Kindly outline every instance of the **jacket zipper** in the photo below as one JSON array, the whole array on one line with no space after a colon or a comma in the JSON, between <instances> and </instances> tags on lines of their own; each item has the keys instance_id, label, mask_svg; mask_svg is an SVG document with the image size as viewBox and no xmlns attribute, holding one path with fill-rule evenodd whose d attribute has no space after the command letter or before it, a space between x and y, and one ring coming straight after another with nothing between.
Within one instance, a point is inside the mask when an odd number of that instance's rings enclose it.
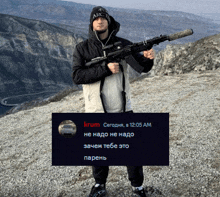
<instances>
[{"instance_id":1,"label":"jacket zipper","mask_svg":"<svg viewBox=\"0 0 220 197\"><path fill-rule=\"evenodd\" d=\"M111 37L111 36L115 30L113 30L110 35L106 43L105 44L105 45L101 42L95 30L95 33L96 37L98 40L102 45L102 47L106 46L106 45L110 39ZM103 53L104 57L106 57L106 54L104 50Z\"/></svg>"}]
</instances>

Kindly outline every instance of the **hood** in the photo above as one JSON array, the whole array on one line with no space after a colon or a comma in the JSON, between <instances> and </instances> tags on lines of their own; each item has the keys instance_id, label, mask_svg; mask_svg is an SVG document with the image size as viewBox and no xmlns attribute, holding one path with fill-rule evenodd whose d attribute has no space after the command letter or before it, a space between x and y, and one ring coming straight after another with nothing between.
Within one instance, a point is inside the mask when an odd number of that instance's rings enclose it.
<instances>
[{"instance_id":1,"label":"hood","mask_svg":"<svg viewBox=\"0 0 220 197\"><path fill-rule=\"evenodd\" d=\"M120 23L119 23L116 21L115 20L112 16L110 16L111 22L109 28L108 26L109 30L109 36L112 32L113 31L114 31L112 35L116 36L115 35L119 32L120 27ZM89 38L94 39L98 40L97 39L96 36L93 30L92 24L90 24L89 27Z\"/></svg>"}]
</instances>

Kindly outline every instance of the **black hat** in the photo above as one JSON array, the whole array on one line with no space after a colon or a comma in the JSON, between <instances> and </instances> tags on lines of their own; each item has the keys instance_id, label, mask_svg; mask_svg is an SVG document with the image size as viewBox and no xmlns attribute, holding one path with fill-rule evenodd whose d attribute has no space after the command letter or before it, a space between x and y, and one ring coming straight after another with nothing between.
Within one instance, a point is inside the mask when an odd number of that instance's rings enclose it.
<instances>
[{"instance_id":1,"label":"black hat","mask_svg":"<svg viewBox=\"0 0 220 197\"><path fill-rule=\"evenodd\" d=\"M106 9L100 6L96 7L94 7L91 13L90 18L90 24L92 24L95 19L99 17L105 18L108 22L108 25L110 25L111 19L110 21L110 17Z\"/></svg>"}]
</instances>

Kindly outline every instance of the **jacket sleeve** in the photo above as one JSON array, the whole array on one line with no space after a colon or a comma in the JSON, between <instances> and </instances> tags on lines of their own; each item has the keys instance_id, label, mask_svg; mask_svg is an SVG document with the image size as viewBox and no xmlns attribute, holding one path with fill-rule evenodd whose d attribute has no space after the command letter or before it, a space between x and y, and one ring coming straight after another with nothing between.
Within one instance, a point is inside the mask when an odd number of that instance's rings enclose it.
<instances>
[{"instance_id":1,"label":"jacket sleeve","mask_svg":"<svg viewBox=\"0 0 220 197\"><path fill-rule=\"evenodd\" d=\"M109 69L105 62L99 64L95 64L89 67L85 66L85 60L80 53L80 51L77 44L77 46L75 48L73 55L72 76L72 79L75 84L87 84L96 82L106 77L111 75L112 73Z\"/></svg>"}]
</instances>

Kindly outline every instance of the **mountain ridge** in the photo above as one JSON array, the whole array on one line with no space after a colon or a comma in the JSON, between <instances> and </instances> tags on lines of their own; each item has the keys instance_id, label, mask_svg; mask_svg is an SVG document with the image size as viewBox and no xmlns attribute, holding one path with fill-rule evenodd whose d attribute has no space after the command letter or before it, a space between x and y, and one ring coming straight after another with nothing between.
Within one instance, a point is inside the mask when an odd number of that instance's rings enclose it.
<instances>
[{"instance_id":1,"label":"mountain ridge","mask_svg":"<svg viewBox=\"0 0 220 197\"><path fill-rule=\"evenodd\" d=\"M197 35L188 38L184 38L180 41L174 43L192 42L203 37L219 33L220 25L212 23L211 20L189 13L174 11L166 11L140 10L117 8L106 7L112 16L121 23L121 30L118 35L134 42L142 41L147 37L159 36L161 34L168 34L190 28L194 29ZM38 1L34 1L28 3L20 0L16 1L17 7L9 3L15 2L12 0L4 0L5 4L8 5L8 8L0 8L0 12L8 14L13 13L13 15L22 16L28 18L34 18L52 23L67 25L75 27L73 28L76 32L79 27L81 33L88 36L88 27L90 14L94 6L85 4L76 3L72 2L58 1L51 2L51 1L44 2L44 0ZM157 51L166 47L163 44L156 47Z\"/></svg>"},{"instance_id":2,"label":"mountain ridge","mask_svg":"<svg viewBox=\"0 0 220 197\"><path fill-rule=\"evenodd\" d=\"M82 37L59 27L38 20L34 20L8 15L0 14L0 63L1 71L5 71L0 73L0 83L1 97L28 93L49 90L53 89L58 91L65 87L74 85L72 82L71 77L67 78L66 76L71 74L71 59L75 45L85 39Z\"/></svg>"}]
</instances>

